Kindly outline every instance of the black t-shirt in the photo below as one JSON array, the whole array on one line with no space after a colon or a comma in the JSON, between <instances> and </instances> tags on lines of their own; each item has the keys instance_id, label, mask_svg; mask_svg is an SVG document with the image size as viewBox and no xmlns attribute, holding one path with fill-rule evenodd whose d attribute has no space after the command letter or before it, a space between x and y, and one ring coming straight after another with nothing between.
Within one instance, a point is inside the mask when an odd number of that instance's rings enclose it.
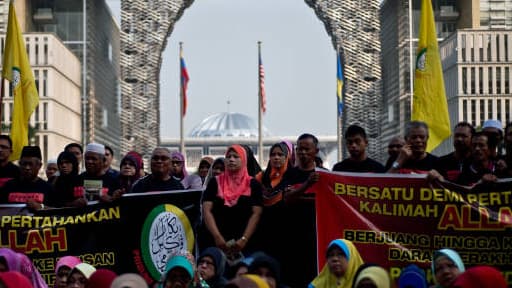
<instances>
[{"instance_id":1,"label":"black t-shirt","mask_svg":"<svg viewBox=\"0 0 512 288\"><path fill-rule=\"evenodd\" d=\"M8 181L12 179L18 179L20 175L20 171L19 167L11 162L8 162L5 167L0 167L0 187L1 187Z\"/></svg>"},{"instance_id":2,"label":"black t-shirt","mask_svg":"<svg viewBox=\"0 0 512 288\"><path fill-rule=\"evenodd\" d=\"M184 187L179 180L177 180L173 177L171 177L167 180L163 181L155 178L151 175L149 175L143 178L142 178L135 182L132 188L130 193L139 193L157 191L184 190Z\"/></svg>"},{"instance_id":3,"label":"black t-shirt","mask_svg":"<svg viewBox=\"0 0 512 288\"><path fill-rule=\"evenodd\" d=\"M400 169L401 172L419 172L419 173L423 172L427 172L435 168L436 163L438 159L438 157L433 155L429 153L428 152L426 157L420 160L410 160L406 161Z\"/></svg>"},{"instance_id":4,"label":"black t-shirt","mask_svg":"<svg viewBox=\"0 0 512 288\"><path fill-rule=\"evenodd\" d=\"M252 215L252 206L263 206L262 185L256 180L251 178L250 187L251 191L249 196L242 195L238 199L237 203L231 207L224 205L224 199L218 198L218 189L217 178L213 177L209 182L203 194L203 202L208 201L213 203L212 213L213 213L219 231L226 241L233 239L237 240L242 237L249 219Z\"/></svg>"},{"instance_id":5,"label":"black t-shirt","mask_svg":"<svg viewBox=\"0 0 512 288\"><path fill-rule=\"evenodd\" d=\"M464 166L470 163L470 158L466 158L461 160L457 159L454 152L443 156L438 159L435 165L435 169L447 180L453 182L457 181L458 178L462 171Z\"/></svg>"},{"instance_id":6,"label":"black t-shirt","mask_svg":"<svg viewBox=\"0 0 512 288\"><path fill-rule=\"evenodd\" d=\"M485 168L480 170L475 169L475 168L471 163L467 164L463 167L462 171L455 182L458 184L463 185L470 186L475 184L486 174L492 174L496 175L495 170L495 163L491 162L488 167Z\"/></svg>"},{"instance_id":7,"label":"black t-shirt","mask_svg":"<svg viewBox=\"0 0 512 288\"><path fill-rule=\"evenodd\" d=\"M39 178L35 181L24 181L20 179L13 179L9 181L2 187L1 197L1 203L26 203L28 199L32 199L39 203L48 204L48 198L53 192L52 186L45 181Z\"/></svg>"},{"instance_id":8,"label":"black t-shirt","mask_svg":"<svg viewBox=\"0 0 512 288\"><path fill-rule=\"evenodd\" d=\"M355 172L363 172L384 173L385 171L384 166L380 163L368 157L362 161L355 161L349 158L335 164L332 170L334 171Z\"/></svg>"}]
</instances>

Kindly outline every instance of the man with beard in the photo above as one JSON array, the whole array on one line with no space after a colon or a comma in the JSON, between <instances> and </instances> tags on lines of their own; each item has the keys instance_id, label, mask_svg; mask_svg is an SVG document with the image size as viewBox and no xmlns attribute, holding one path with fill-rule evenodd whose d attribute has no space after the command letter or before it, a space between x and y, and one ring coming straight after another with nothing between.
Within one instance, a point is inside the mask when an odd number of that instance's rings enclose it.
<instances>
[{"instance_id":1,"label":"man with beard","mask_svg":"<svg viewBox=\"0 0 512 288\"><path fill-rule=\"evenodd\" d=\"M438 157L426 152L427 143L429 135L429 132L427 124L421 121L411 121L407 126L405 135L406 145L403 146L397 159L393 163L388 172L393 173L400 173L404 174L415 173L427 174L430 170L434 169Z\"/></svg>"},{"instance_id":2,"label":"man with beard","mask_svg":"<svg viewBox=\"0 0 512 288\"><path fill-rule=\"evenodd\" d=\"M366 150L368 143L367 136L364 129L357 125L352 125L347 128L344 139L345 138L347 150L348 150L351 157L335 164L332 170L335 171L358 172L363 172L384 173L385 171L383 165L376 161L368 157Z\"/></svg>"},{"instance_id":3,"label":"man with beard","mask_svg":"<svg viewBox=\"0 0 512 288\"><path fill-rule=\"evenodd\" d=\"M462 171L463 167L471 162L471 143L472 135L476 132L473 126L467 122L459 122L455 127L453 132L454 152L450 153L439 158L439 159L435 166L437 171L447 180L452 182L456 181Z\"/></svg>"}]
</instances>

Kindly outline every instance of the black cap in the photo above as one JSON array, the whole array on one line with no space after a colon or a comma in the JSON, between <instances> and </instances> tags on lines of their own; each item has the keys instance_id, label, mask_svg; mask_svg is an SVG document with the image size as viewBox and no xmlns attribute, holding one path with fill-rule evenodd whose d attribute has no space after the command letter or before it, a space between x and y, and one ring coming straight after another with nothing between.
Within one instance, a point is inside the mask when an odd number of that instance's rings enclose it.
<instances>
[{"instance_id":1,"label":"black cap","mask_svg":"<svg viewBox=\"0 0 512 288\"><path fill-rule=\"evenodd\" d=\"M35 157L41 160L42 160L42 158L41 151L39 146L24 146L21 153L21 157L19 158L26 157Z\"/></svg>"}]
</instances>

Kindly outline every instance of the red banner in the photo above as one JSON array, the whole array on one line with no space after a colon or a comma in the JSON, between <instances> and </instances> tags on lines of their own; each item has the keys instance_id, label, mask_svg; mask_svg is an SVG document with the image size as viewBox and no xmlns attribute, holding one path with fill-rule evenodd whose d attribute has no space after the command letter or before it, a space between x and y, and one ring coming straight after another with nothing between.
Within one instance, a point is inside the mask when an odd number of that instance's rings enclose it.
<instances>
[{"instance_id":1,"label":"red banner","mask_svg":"<svg viewBox=\"0 0 512 288\"><path fill-rule=\"evenodd\" d=\"M479 185L470 190L457 185L428 183L425 175L343 173L319 171L321 180L310 190L316 191L316 204L319 268L325 263L325 249L330 241L337 238L344 238L353 241L365 262L378 264L389 269L392 279L398 278L401 269L412 262L425 269L429 282L434 281L430 268L433 251L443 248L451 248L458 252L467 267L477 265L493 265L502 271L509 284L512 284L512 182L506 180L496 183Z\"/></svg>"}]
</instances>

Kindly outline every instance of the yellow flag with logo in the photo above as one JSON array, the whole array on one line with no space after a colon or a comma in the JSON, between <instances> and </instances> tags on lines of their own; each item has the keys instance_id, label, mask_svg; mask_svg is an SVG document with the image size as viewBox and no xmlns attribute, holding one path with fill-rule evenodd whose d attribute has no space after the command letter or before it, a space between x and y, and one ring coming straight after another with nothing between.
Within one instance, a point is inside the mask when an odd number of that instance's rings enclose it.
<instances>
[{"instance_id":1,"label":"yellow flag with logo","mask_svg":"<svg viewBox=\"0 0 512 288\"><path fill-rule=\"evenodd\" d=\"M11 132L11 136L13 143L13 152L9 160L14 160L19 159L22 148L28 144L28 126L30 117L37 106L39 102L39 98L34 79L27 55L24 41L18 23L12 0L9 5L9 14L7 32L5 42L3 60L2 77L8 80L12 87L14 101L12 115Z\"/></svg>"},{"instance_id":2,"label":"yellow flag with logo","mask_svg":"<svg viewBox=\"0 0 512 288\"><path fill-rule=\"evenodd\" d=\"M447 101L445 93L444 81L437 40L434 17L431 2L431 0L422 0L420 25L419 30L419 40L417 52L412 113L412 120L417 120L425 122L429 128L429 139L426 151L430 152L444 140L450 136L451 132Z\"/></svg>"}]
</instances>

